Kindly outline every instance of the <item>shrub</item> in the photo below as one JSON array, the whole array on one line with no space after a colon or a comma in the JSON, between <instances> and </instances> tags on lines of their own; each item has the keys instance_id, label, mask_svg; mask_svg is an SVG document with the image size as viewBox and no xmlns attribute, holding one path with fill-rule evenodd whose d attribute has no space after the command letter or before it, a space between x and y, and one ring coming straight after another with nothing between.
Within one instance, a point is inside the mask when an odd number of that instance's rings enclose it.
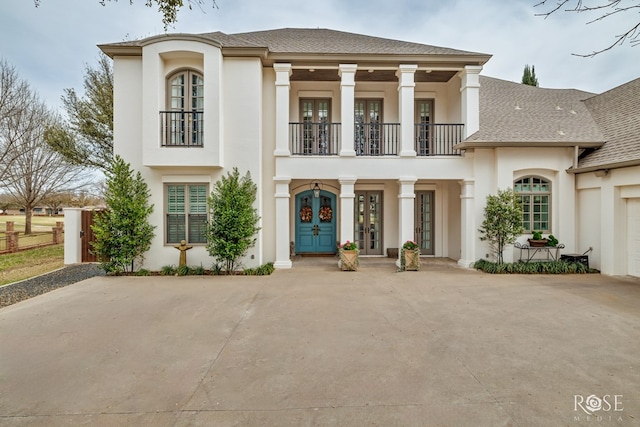
<instances>
[{"instance_id":1,"label":"shrub","mask_svg":"<svg viewBox=\"0 0 640 427\"><path fill-rule=\"evenodd\" d=\"M243 272L245 275L257 275L259 276L270 275L273 273L274 269L274 264L272 263L268 263L260 266L259 267L251 268L244 269Z\"/></svg>"},{"instance_id":2,"label":"shrub","mask_svg":"<svg viewBox=\"0 0 640 427\"><path fill-rule=\"evenodd\" d=\"M531 262L525 263L521 262L511 263L503 263L501 264L482 259L474 263L474 268L480 271L491 274L582 274L595 272L595 270L589 270L583 264L574 262L567 262L562 260L558 261L542 262Z\"/></svg>"},{"instance_id":3,"label":"shrub","mask_svg":"<svg viewBox=\"0 0 640 427\"><path fill-rule=\"evenodd\" d=\"M191 269L189 266L185 265L180 265L176 270L176 274L179 276L186 276L191 274Z\"/></svg>"},{"instance_id":4,"label":"shrub","mask_svg":"<svg viewBox=\"0 0 640 427\"><path fill-rule=\"evenodd\" d=\"M177 274L176 267L172 265L166 265L161 268L161 275L170 276Z\"/></svg>"},{"instance_id":5,"label":"shrub","mask_svg":"<svg viewBox=\"0 0 640 427\"><path fill-rule=\"evenodd\" d=\"M150 270L144 269L139 269L135 274L135 276L150 276L151 274Z\"/></svg>"}]
</instances>

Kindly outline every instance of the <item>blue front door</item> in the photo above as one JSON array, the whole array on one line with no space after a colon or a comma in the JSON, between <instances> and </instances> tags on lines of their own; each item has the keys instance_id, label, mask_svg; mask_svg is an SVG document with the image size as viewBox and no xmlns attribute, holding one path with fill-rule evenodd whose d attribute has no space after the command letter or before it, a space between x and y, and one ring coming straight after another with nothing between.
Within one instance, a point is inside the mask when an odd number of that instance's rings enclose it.
<instances>
[{"instance_id":1,"label":"blue front door","mask_svg":"<svg viewBox=\"0 0 640 427\"><path fill-rule=\"evenodd\" d=\"M315 198L312 190L296 195L296 239L295 244L297 253L330 253L332 254L336 252L336 234L335 229L336 217L335 213L336 199L335 195L325 191L321 191L319 197Z\"/></svg>"}]
</instances>

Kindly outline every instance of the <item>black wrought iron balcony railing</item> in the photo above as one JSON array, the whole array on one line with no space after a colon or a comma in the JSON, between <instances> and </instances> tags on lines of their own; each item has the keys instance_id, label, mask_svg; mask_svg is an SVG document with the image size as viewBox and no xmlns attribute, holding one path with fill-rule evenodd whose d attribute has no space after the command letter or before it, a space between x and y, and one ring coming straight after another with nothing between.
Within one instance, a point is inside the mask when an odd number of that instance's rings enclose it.
<instances>
[{"instance_id":1,"label":"black wrought iron balcony railing","mask_svg":"<svg viewBox=\"0 0 640 427\"><path fill-rule=\"evenodd\" d=\"M341 123L319 123L303 122L301 123L289 123L289 127L291 143L291 151L293 155L318 155L323 156L338 155L339 143Z\"/></svg>"},{"instance_id":2,"label":"black wrought iron balcony railing","mask_svg":"<svg viewBox=\"0 0 640 427\"><path fill-rule=\"evenodd\" d=\"M415 149L418 156L460 156L462 151L453 149L454 145L461 142L464 136L464 124L415 124Z\"/></svg>"},{"instance_id":3,"label":"black wrought iron balcony railing","mask_svg":"<svg viewBox=\"0 0 640 427\"><path fill-rule=\"evenodd\" d=\"M161 133L161 146L166 147L203 147L203 131L204 125L203 111L160 111Z\"/></svg>"},{"instance_id":4,"label":"black wrought iron balcony railing","mask_svg":"<svg viewBox=\"0 0 640 427\"><path fill-rule=\"evenodd\" d=\"M356 123L354 135L354 149L357 156L384 156L397 155L399 142L400 130L400 123Z\"/></svg>"}]
</instances>

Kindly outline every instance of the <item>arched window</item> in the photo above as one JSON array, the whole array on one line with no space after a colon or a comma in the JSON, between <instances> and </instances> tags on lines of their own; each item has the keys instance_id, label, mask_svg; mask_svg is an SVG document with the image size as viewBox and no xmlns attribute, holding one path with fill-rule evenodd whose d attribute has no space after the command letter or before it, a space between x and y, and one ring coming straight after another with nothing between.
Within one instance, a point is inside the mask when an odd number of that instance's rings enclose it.
<instances>
[{"instance_id":1,"label":"arched window","mask_svg":"<svg viewBox=\"0 0 640 427\"><path fill-rule=\"evenodd\" d=\"M167 111L161 112L164 132L163 146L194 146L201 147L203 143L204 85L204 80L201 74L192 70L183 70L169 76L167 80Z\"/></svg>"},{"instance_id":2,"label":"arched window","mask_svg":"<svg viewBox=\"0 0 640 427\"><path fill-rule=\"evenodd\" d=\"M543 178L533 176L529 176L520 179L514 182L514 190L520 197L523 210L522 223L525 232L539 231L547 233L551 232L550 216L551 214L550 204L551 196L551 183Z\"/></svg>"}]
</instances>

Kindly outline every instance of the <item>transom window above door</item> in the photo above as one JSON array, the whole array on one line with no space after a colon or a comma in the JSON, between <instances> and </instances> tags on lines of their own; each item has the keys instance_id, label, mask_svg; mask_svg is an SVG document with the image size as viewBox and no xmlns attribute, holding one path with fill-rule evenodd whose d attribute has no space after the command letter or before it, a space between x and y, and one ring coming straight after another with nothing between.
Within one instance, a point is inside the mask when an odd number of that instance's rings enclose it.
<instances>
[{"instance_id":1,"label":"transom window above door","mask_svg":"<svg viewBox=\"0 0 640 427\"><path fill-rule=\"evenodd\" d=\"M204 86L204 78L200 73L193 70L183 70L169 76L167 80L167 110L161 112L163 135L162 146L202 146L203 142Z\"/></svg>"}]
</instances>

